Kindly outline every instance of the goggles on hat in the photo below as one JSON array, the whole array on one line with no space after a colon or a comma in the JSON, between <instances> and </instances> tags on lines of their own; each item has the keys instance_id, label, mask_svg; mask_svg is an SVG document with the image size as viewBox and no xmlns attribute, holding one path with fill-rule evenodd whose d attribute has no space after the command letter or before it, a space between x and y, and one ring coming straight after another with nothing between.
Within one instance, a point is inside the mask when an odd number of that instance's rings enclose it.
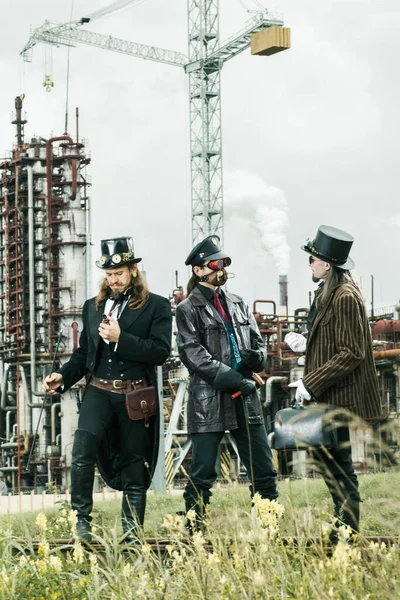
<instances>
[{"instance_id":1,"label":"goggles on hat","mask_svg":"<svg viewBox=\"0 0 400 600\"><path fill-rule=\"evenodd\" d=\"M204 265L207 267L212 270L216 271L228 266L231 264L231 259L228 257L225 258L209 261L207 265Z\"/></svg>"}]
</instances>

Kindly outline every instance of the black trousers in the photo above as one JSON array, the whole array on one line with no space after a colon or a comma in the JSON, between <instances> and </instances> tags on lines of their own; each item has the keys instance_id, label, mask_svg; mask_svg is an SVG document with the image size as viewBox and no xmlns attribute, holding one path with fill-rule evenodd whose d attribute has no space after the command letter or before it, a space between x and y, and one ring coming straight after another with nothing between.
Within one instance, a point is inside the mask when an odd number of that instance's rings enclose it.
<instances>
[{"instance_id":1,"label":"black trousers","mask_svg":"<svg viewBox=\"0 0 400 600\"><path fill-rule=\"evenodd\" d=\"M132 421L128 416L125 404L125 395L106 391L90 385L86 388L79 417L78 428L88 431L97 437L97 445L103 442L107 430L117 422L120 436L120 459L123 491L134 488L146 492L151 482L150 466L152 458L155 438L155 426L154 419L151 419L149 427L145 427L144 420Z\"/></svg>"},{"instance_id":2,"label":"black trousers","mask_svg":"<svg viewBox=\"0 0 400 600\"><path fill-rule=\"evenodd\" d=\"M244 409L243 400L236 403L238 429L230 431L236 442L240 457L246 468L247 474L251 481L250 491L252 495L257 492L264 498L273 499L278 497L276 485L277 474L273 466L272 455L264 425L248 425ZM191 433L192 447L192 458L188 482L185 488L184 495L187 510L199 503L208 504L212 494L211 489L217 477L216 464L220 442L225 432L197 433Z\"/></svg>"},{"instance_id":3,"label":"black trousers","mask_svg":"<svg viewBox=\"0 0 400 600\"><path fill-rule=\"evenodd\" d=\"M335 507L342 505L344 501L351 500L359 502L360 498L358 490L358 481L353 464L351 450L349 429L347 425L341 425L338 429L338 449L313 449L310 453L310 457L315 463L317 468L323 477L335 503Z\"/></svg>"}]
</instances>

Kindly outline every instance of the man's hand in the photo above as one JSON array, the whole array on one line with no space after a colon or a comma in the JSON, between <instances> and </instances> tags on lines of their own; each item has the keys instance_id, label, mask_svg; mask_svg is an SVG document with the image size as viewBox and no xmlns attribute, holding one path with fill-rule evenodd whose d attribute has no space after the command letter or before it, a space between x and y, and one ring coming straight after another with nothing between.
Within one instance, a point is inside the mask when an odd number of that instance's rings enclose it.
<instances>
[{"instance_id":1,"label":"man's hand","mask_svg":"<svg viewBox=\"0 0 400 600\"><path fill-rule=\"evenodd\" d=\"M99 328L98 327L99 334L104 340L110 342L117 343L119 339L121 331L117 319L110 318L108 323L101 322Z\"/></svg>"},{"instance_id":2,"label":"man's hand","mask_svg":"<svg viewBox=\"0 0 400 600\"><path fill-rule=\"evenodd\" d=\"M290 332L285 336L284 340L294 352L302 353L306 351L307 339L301 334L299 334L294 332Z\"/></svg>"},{"instance_id":3,"label":"man's hand","mask_svg":"<svg viewBox=\"0 0 400 600\"><path fill-rule=\"evenodd\" d=\"M244 378L240 384L239 388L239 392L244 396L248 396L252 395L257 388L255 383L254 380Z\"/></svg>"},{"instance_id":4,"label":"man's hand","mask_svg":"<svg viewBox=\"0 0 400 600\"><path fill-rule=\"evenodd\" d=\"M52 395L57 392L57 389L63 386L64 382L63 380L63 376L59 373L54 372L49 375L43 380L42 385L42 389L46 392Z\"/></svg>"},{"instance_id":5,"label":"man's hand","mask_svg":"<svg viewBox=\"0 0 400 600\"><path fill-rule=\"evenodd\" d=\"M290 383L288 387L297 388L295 397L296 401L296 407L299 408L303 406L304 402L304 401L308 401L311 400L311 394L307 391L306 387L305 387L302 379L301 379L294 382Z\"/></svg>"},{"instance_id":6,"label":"man's hand","mask_svg":"<svg viewBox=\"0 0 400 600\"><path fill-rule=\"evenodd\" d=\"M244 369L248 369L255 372L258 372L262 370L263 360L263 356L261 352L257 350L246 349L241 352L242 363L241 363Z\"/></svg>"}]
</instances>

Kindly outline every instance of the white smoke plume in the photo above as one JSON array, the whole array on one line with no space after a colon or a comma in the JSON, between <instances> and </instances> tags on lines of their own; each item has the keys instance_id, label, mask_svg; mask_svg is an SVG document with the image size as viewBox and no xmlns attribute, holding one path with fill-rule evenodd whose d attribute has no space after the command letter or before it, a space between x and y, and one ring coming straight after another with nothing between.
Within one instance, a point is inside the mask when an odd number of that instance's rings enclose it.
<instances>
[{"instance_id":1,"label":"white smoke plume","mask_svg":"<svg viewBox=\"0 0 400 600\"><path fill-rule=\"evenodd\" d=\"M289 222L288 213L288 204L283 191L278 188L266 185L262 178L245 170L241 170L227 173L224 179L224 213L226 220L238 217L244 222L244 230L256 237L251 240L253 247L255 243L272 257L276 265L279 274L284 276L288 273L290 265L290 250L287 240L287 234Z\"/></svg>"}]
</instances>

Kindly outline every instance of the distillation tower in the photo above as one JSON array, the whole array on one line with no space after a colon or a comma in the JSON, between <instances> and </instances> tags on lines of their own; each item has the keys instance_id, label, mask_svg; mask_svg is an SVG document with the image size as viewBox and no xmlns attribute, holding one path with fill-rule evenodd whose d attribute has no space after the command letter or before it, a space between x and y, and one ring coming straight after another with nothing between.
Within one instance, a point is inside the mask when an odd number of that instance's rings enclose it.
<instances>
[{"instance_id":1,"label":"distillation tower","mask_svg":"<svg viewBox=\"0 0 400 600\"><path fill-rule=\"evenodd\" d=\"M24 128L26 121L22 112L23 95L15 98L15 113L12 121L16 127L16 141L10 156L0 161L0 367L1 389L0 432L0 479L6 482L10 492L32 487L36 489L55 484L64 488L68 486L73 435L77 422L77 397L79 387L63 395L62 402L59 395L44 397L41 387L42 380L50 371L58 338L59 351L55 359L56 366L67 360L78 344L81 308L88 292L90 250L88 182L85 169L89 162L82 142L66 134L46 139L36 137L25 143ZM27 471L27 461L36 430L35 449ZM44 408L39 422L42 404Z\"/></svg>"}]
</instances>

